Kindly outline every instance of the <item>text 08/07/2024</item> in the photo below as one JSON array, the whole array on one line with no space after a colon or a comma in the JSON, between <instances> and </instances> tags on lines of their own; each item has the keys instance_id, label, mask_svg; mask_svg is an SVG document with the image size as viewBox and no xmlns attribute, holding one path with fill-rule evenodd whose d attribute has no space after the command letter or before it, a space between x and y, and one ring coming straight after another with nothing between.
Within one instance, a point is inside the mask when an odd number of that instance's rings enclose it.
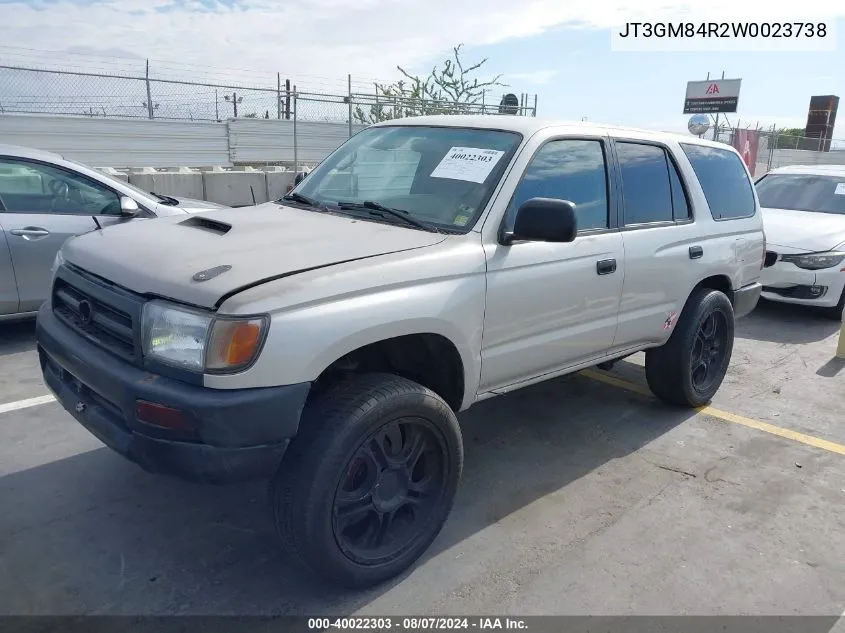
<instances>
[{"instance_id":1,"label":"text 08/07/2024","mask_svg":"<svg viewBox=\"0 0 845 633\"><path fill-rule=\"evenodd\" d=\"M348 630L371 631L416 631L439 630L523 630L527 628L525 619L516 617L461 617L441 617L407 616L405 617L354 617L308 618L308 630L315 631Z\"/></svg>"}]
</instances>

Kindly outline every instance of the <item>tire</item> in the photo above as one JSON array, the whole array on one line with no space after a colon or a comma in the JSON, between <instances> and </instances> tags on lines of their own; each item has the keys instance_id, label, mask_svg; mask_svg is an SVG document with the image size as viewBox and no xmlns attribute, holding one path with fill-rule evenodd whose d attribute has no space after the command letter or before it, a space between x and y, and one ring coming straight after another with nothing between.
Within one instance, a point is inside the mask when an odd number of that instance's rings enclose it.
<instances>
[{"instance_id":1,"label":"tire","mask_svg":"<svg viewBox=\"0 0 845 633\"><path fill-rule=\"evenodd\" d=\"M391 374L363 374L347 376L306 406L298 433L269 487L276 531L289 559L333 584L359 589L379 584L407 570L431 545L450 513L463 467L463 442L455 413L436 393L414 382ZM388 531L380 547L365 548L379 538L381 528ZM340 516L342 510L351 510L351 518ZM396 467L382 468L388 461ZM418 471L427 473L416 480ZM404 459L404 467L395 466Z\"/></svg>"},{"instance_id":2,"label":"tire","mask_svg":"<svg viewBox=\"0 0 845 633\"><path fill-rule=\"evenodd\" d=\"M653 394L666 403L693 408L707 404L719 389L729 366L734 340L734 314L731 302L725 294L719 291L705 288L697 288L689 297L673 332L667 342L661 347L646 351L646 375L648 384ZM709 348L704 345L704 335L699 336L711 321L717 324L714 336L718 338L719 344L712 342ZM700 361L706 356L710 358L703 381ZM697 367L694 372L693 361Z\"/></svg>"},{"instance_id":3,"label":"tire","mask_svg":"<svg viewBox=\"0 0 845 633\"><path fill-rule=\"evenodd\" d=\"M843 315L843 311L845 311L845 290L844 288L836 306L821 309L822 316L835 321L842 321Z\"/></svg>"}]
</instances>

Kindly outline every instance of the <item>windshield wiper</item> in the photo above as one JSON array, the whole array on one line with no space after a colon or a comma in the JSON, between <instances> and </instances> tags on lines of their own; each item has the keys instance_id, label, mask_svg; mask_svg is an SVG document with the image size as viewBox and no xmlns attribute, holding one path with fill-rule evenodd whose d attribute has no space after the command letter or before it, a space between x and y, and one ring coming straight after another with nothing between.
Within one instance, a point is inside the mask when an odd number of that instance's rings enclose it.
<instances>
[{"instance_id":1,"label":"windshield wiper","mask_svg":"<svg viewBox=\"0 0 845 633\"><path fill-rule=\"evenodd\" d=\"M154 196L158 198L162 204L169 206L178 206L179 202L176 198L169 196L158 194L154 192L149 192Z\"/></svg>"},{"instance_id":2,"label":"windshield wiper","mask_svg":"<svg viewBox=\"0 0 845 633\"><path fill-rule=\"evenodd\" d=\"M292 192L283 196L283 200L296 202L308 206L324 211L327 210L327 207L314 199L296 192Z\"/></svg>"},{"instance_id":3,"label":"windshield wiper","mask_svg":"<svg viewBox=\"0 0 845 633\"><path fill-rule=\"evenodd\" d=\"M344 201L338 201L338 207L341 209L368 209L373 215L387 214L391 216L402 220L409 224L426 231L430 232L441 233L435 226L410 216L408 211L392 208L373 201L354 202Z\"/></svg>"}]
</instances>

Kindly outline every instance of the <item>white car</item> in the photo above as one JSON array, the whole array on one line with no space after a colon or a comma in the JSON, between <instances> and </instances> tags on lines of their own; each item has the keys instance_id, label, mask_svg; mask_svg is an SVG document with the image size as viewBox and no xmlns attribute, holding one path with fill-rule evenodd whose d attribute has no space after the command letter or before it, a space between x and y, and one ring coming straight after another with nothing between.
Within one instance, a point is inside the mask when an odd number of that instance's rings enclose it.
<instances>
[{"instance_id":1,"label":"white car","mask_svg":"<svg viewBox=\"0 0 845 633\"><path fill-rule=\"evenodd\" d=\"M763 297L768 300L819 307L829 317L837 320L841 319L845 305L845 165L795 166L776 168L757 181L756 187L761 206L767 241L767 265L762 274Z\"/></svg>"},{"instance_id":2,"label":"white car","mask_svg":"<svg viewBox=\"0 0 845 633\"><path fill-rule=\"evenodd\" d=\"M60 247L70 237L113 224L144 218L152 218L223 209L222 205L205 201L167 196L148 192L96 170L53 153L16 146L0 144L0 321L15 320L34 316L39 306L48 296L50 284L50 268Z\"/></svg>"}]
</instances>

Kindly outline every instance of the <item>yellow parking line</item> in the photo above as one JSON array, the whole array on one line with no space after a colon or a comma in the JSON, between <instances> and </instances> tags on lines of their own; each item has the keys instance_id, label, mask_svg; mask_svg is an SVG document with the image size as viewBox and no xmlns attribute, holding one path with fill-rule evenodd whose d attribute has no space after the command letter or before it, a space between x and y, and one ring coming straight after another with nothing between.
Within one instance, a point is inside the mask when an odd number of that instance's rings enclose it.
<instances>
[{"instance_id":1,"label":"yellow parking line","mask_svg":"<svg viewBox=\"0 0 845 633\"><path fill-rule=\"evenodd\" d=\"M840 444L743 416L724 411L708 406L698 407L699 412L722 420L762 431L800 443L838 454L845 455L845 445ZM654 397L648 388L616 377L593 370L582 370L580 374L590 379L610 385L648 397Z\"/></svg>"}]
</instances>

